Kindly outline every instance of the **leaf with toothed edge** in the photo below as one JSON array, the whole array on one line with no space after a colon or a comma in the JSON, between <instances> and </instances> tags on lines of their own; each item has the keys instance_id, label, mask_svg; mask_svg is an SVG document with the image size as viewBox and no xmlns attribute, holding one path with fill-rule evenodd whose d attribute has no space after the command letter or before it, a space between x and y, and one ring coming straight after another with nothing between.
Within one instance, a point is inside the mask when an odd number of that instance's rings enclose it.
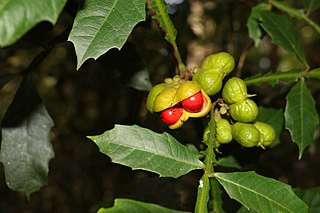
<instances>
[{"instance_id":1,"label":"leaf with toothed edge","mask_svg":"<svg viewBox=\"0 0 320 213\"><path fill-rule=\"evenodd\" d=\"M107 155L111 158L112 162L124 165L132 168L133 169L140 169L156 173L163 177L172 177L176 178L185 174L193 170L199 169L204 167L204 164L199 160L197 155L191 151L185 146L178 142L177 140L167 133L159 134L145 128L140 127L136 125L131 126L121 125L115 125L114 129L104 132L103 134L95 136L88 136L88 138L94 141L99 148L100 152Z\"/></svg>"}]
</instances>

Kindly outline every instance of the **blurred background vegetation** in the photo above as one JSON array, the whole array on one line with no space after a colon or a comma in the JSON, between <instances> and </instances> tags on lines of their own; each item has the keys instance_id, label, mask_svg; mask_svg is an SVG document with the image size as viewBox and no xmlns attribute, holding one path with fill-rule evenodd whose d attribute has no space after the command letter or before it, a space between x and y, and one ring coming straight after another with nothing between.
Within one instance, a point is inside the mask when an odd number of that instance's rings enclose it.
<instances>
[{"instance_id":1,"label":"blurred background vegetation","mask_svg":"<svg viewBox=\"0 0 320 213\"><path fill-rule=\"evenodd\" d=\"M121 51L113 49L96 60L87 60L78 72L76 69L76 58L73 45L66 40L79 5L76 0L69 0L57 24L53 26L46 22L40 23L14 45L0 49L0 72L19 73L28 68L39 54L46 50L44 59L32 66L35 84L55 124L50 135L56 156L51 160L48 185L31 195L29 202L24 195L11 190L6 186L2 164L0 170L0 212L17 212L21 213L36 212L95 212L100 206L107 207L112 206L115 198L131 198L143 201L156 203L171 208L192 211L194 207L198 182L202 172L192 172L178 179L160 178L156 175L142 171L133 171L129 168L111 163L110 159L99 152L95 144L86 139L86 135L100 134L105 131L113 128L114 124L136 124L160 132L167 131L184 144L192 144L200 148L203 126L201 119L188 121L181 129L173 131L168 129L158 116L147 112L145 105L147 91L139 91L129 86L133 76L143 69L149 73L152 85L162 82L164 78L175 75L175 62L170 50L156 24L148 17L146 21L137 25ZM200 65L205 56L221 51L229 52L234 56L237 65L233 74L243 78L268 71L288 70L299 66L295 58L271 43L270 38L264 36L259 47L254 47L253 41L249 38L246 23L251 7L262 1L246 0L189 0L178 6L177 12L171 16L178 31L178 44L183 58L190 69ZM235 155L245 170L254 170L263 175L277 179L296 187L308 188L320 185L320 165L319 132L315 135L315 143L306 150L302 159L298 161L298 149L291 141L288 131L281 134L281 144L272 149L243 149L237 145L233 144L222 147L220 156ZM258 94L255 100L260 106L283 108L285 103L285 96L291 85L280 83L273 87L265 85L249 87L249 92ZM320 67L320 36L312 28L297 20L292 20L296 27L300 30L310 68ZM0 92L0 118L2 119L19 85L19 78L5 85ZM227 212L235 212L240 205L226 196L225 208ZM320 95L320 84L316 83L311 88L319 111ZM309 16L314 20L320 23L320 13L316 11ZM287 1L294 6L301 8L302 4L298 1ZM227 168L217 168L221 171Z\"/></svg>"}]
</instances>

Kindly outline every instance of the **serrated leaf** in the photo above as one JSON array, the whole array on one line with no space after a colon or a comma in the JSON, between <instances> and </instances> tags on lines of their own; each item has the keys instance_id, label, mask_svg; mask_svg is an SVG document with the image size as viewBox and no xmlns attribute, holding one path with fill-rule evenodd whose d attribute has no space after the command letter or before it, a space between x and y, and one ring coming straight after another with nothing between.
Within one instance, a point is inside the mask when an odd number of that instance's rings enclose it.
<instances>
[{"instance_id":1,"label":"serrated leaf","mask_svg":"<svg viewBox=\"0 0 320 213\"><path fill-rule=\"evenodd\" d=\"M239 202L247 208L259 212L274 213L272 212L279 213L277 212L288 213L286 212L295 213L297 212L302 213L308 213L308 206L294 194L291 187L288 185L270 178L265 177L257 174L252 171L250 172L220 173L215 173L215 177L225 189L228 195Z\"/></svg>"},{"instance_id":2,"label":"serrated leaf","mask_svg":"<svg viewBox=\"0 0 320 213\"><path fill-rule=\"evenodd\" d=\"M82 9L78 11L71 31L68 40L74 43L77 59L77 68L78 70L85 61L90 58L96 59L103 54L112 48L116 48L121 49L135 25L141 21L145 20L145 0L111 0L107 1L95 0L86 0Z\"/></svg>"},{"instance_id":3,"label":"serrated leaf","mask_svg":"<svg viewBox=\"0 0 320 213\"><path fill-rule=\"evenodd\" d=\"M316 127L319 123L319 117L316 108L314 99L311 93L305 84L304 80L300 80L289 92L286 97L286 106L284 115L285 117L285 126L289 131L291 135L293 142L297 144L299 148L299 159L300 159L305 148L313 142L313 137Z\"/></svg>"},{"instance_id":4,"label":"serrated leaf","mask_svg":"<svg viewBox=\"0 0 320 213\"><path fill-rule=\"evenodd\" d=\"M35 191L39 190L43 185L47 184L48 166L50 159L54 157L54 151L49 139L49 133L54 123L46 110L31 80L31 76L25 77L18 90L16 95L5 116L2 122L2 139L1 144L0 161L4 164L5 177L7 185L12 189L18 191L23 192L28 196Z\"/></svg>"},{"instance_id":5,"label":"serrated leaf","mask_svg":"<svg viewBox=\"0 0 320 213\"><path fill-rule=\"evenodd\" d=\"M260 24L261 16L261 11L267 10L268 9L268 5L264 3L261 3L256 6L252 8L247 22L247 26L249 35L249 37L253 39L256 47L258 46L261 40L261 37L262 33L259 24Z\"/></svg>"},{"instance_id":6,"label":"serrated leaf","mask_svg":"<svg viewBox=\"0 0 320 213\"><path fill-rule=\"evenodd\" d=\"M306 67L308 66L304 52L302 43L300 42L299 35L297 31L293 25L286 16L278 15L270 11L265 10L261 12L262 20L262 26L265 31L269 34L272 39L272 42L281 47L290 53L294 54L301 63Z\"/></svg>"},{"instance_id":7,"label":"serrated leaf","mask_svg":"<svg viewBox=\"0 0 320 213\"><path fill-rule=\"evenodd\" d=\"M199 160L197 155L191 151L185 146L179 143L177 140L167 133L159 134L147 129L135 125L131 126L120 125L116 125L113 129L105 132L101 135L88 137L96 143L102 153L108 155L113 162L128 166L134 169L139 169L154 172L164 177L172 177L176 178L185 174L193 170L203 168L204 164Z\"/></svg>"},{"instance_id":8,"label":"serrated leaf","mask_svg":"<svg viewBox=\"0 0 320 213\"><path fill-rule=\"evenodd\" d=\"M135 213L189 213L185 211L183 211L175 210L160 206L156 204L148 203L134 200L120 198L116 199L115 198L114 206L109 208L100 208L97 213L128 213L126 212Z\"/></svg>"},{"instance_id":9,"label":"serrated leaf","mask_svg":"<svg viewBox=\"0 0 320 213\"><path fill-rule=\"evenodd\" d=\"M272 126L275 130L276 134L276 138L274 142L273 142L271 146L273 147L279 143L280 141L280 137L279 139L280 134L283 129L284 119L283 110L281 109L265 108L260 106L259 109L259 114L257 118L258 121L261 121L266 123Z\"/></svg>"},{"instance_id":10,"label":"serrated leaf","mask_svg":"<svg viewBox=\"0 0 320 213\"><path fill-rule=\"evenodd\" d=\"M150 4L149 5L149 9L153 9L155 12L155 16L154 14L153 18L159 21L160 28L162 28L165 34L165 39L170 43L175 43L176 38L177 34L177 31L174 26L167 12L169 7L169 6L165 4L163 0L151 0Z\"/></svg>"},{"instance_id":11,"label":"serrated leaf","mask_svg":"<svg viewBox=\"0 0 320 213\"><path fill-rule=\"evenodd\" d=\"M246 85L250 85L255 84L259 85L262 83L268 83L273 86L280 80L290 83L297 81L299 77L306 75L306 72L300 69L292 69L288 71L269 72L262 75L260 74L250 77L249 77L244 80L246 84Z\"/></svg>"},{"instance_id":12,"label":"serrated leaf","mask_svg":"<svg viewBox=\"0 0 320 213\"><path fill-rule=\"evenodd\" d=\"M14 43L32 28L37 24L43 21L48 21L55 25L57 20L67 1L68 0L27 0L29 1L21 0L2 0L0 3L0 47L8 46Z\"/></svg>"},{"instance_id":13,"label":"serrated leaf","mask_svg":"<svg viewBox=\"0 0 320 213\"><path fill-rule=\"evenodd\" d=\"M320 211L320 187L316 187L316 188L307 189L295 188L294 191L297 195L299 197L309 206L309 213L319 213Z\"/></svg>"},{"instance_id":14,"label":"serrated leaf","mask_svg":"<svg viewBox=\"0 0 320 213\"><path fill-rule=\"evenodd\" d=\"M307 11L307 13L311 12L320 8L320 1L318 0L302 0L306 11Z\"/></svg>"}]
</instances>

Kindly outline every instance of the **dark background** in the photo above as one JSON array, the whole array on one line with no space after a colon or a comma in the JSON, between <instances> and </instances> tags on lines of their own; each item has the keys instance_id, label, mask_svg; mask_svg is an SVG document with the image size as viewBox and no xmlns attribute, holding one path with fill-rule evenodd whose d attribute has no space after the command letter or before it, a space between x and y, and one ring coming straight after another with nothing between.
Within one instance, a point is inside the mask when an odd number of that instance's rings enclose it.
<instances>
[{"instance_id":1,"label":"dark background","mask_svg":"<svg viewBox=\"0 0 320 213\"><path fill-rule=\"evenodd\" d=\"M100 134L118 124L136 124L160 132L167 131L184 144L193 144L199 148L202 134L204 121L191 119L180 129L172 131L164 125L158 115L148 113L145 106L147 92L136 90L127 86L130 79L135 72L144 69L148 70L152 84L154 85L175 74L175 63L168 45L164 40L155 22L151 21L150 17L144 22L137 25L121 51L113 49L95 60L91 59L85 62L80 69L76 72L76 58L73 46L67 39L78 5L76 1L69 1L55 27L46 22L40 23L14 45L0 49L0 72L18 73L28 68L33 60L44 51L48 51L46 57L32 68L34 82L55 124L50 135L55 153L55 158L51 160L47 186L32 194L29 200L21 193L10 190L6 185L2 163L0 170L0 212L95 212L99 207L111 207L115 198L130 198L142 201L155 203L174 209L193 211L195 203L198 181L202 174L201 171L194 171L178 179L168 178L160 178L154 174L142 171L133 171L129 168L112 163L108 157L100 153L94 143L86 139L86 135ZM247 33L246 22L251 9L258 1L239 0L215 1L186 1L178 7L178 12L171 16L178 31L177 42L183 58L189 68L198 67L205 56L221 51L229 52L234 56L237 66L233 74L245 77L273 70L287 70L299 66L295 58L271 43L269 37L264 37L259 47L255 48ZM280 180L295 187L309 188L320 186L320 173L319 130L315 136L315 143L308 148L299 162L298 157L298 147L292 143L288 131L281 133L281 144L272 149L243 149L236 144L227 145L221 148L222 155L235 155L245 170L254 170L260 174ZM254 100L260 105L267 107L284 108L285 96L291 86L280 82L277 86L273 87L266 84L260 86L249 87L249 92L259 94ZM300 31L305 48L306 55L311 68L320 67L320 36L311 28L296 20L292 20ZM3 117L20 83L19 79L15 79L0 90L0 119ZM319 108L319 81L307 81ZM226 212L235 212L240 205L224 195ZM319 23L320 17L319 12L313 12L310 17ZM298 1L290 1L294 6L301 7ZM217 168L217 171L231 171L226 168Z\"/></svg>"}]
</instances>

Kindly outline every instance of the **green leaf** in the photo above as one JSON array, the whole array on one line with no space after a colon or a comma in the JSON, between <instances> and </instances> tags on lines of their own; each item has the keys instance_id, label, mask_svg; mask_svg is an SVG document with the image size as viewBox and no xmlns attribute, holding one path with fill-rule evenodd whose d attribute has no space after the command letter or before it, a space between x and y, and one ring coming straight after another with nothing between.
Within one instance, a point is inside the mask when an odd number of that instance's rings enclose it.
<instances>
[{"instance_id":1,"label":"green leaf","mask_svg":"<svg viewBox=\"0 0 320 213\"><path fill-rule=\"evenodd\" d=\"M127 212L134 213L189 213L185 211L183 211L175 210L160 206L155 204L132 200L128 199L118 198L119 199L115 199L114 206L109 208L100 208L97 213L129 213Z\"/></svg>"},{"instance_id":2,"label":"green leaf","mask_svg":"<svg viewBox=\"0 0 320 213\"><path fill-rule=\"evenodd\" d=\"M275 130L276 134L276 138L274 142L273 142L271 146L273 147L279 143L280 141L280 137L279 139L280 134L283 129L284 120L283 111L282 109L275 109L269 108L259 107L259 114L257 118L258 121L261 121L266 123L272 126Z\"/></svg>"},{"instance_id":3,"label":"green leaf","mask_svg":"<svg viewBox=\"0 0 320 213\"><path fill-rule=\"evenodd\" d=\"M239 169L241 168L241 166L237 161L234 156L230 155L222 158L219 158L217 162L217 165L224 167L227 167Z\"/></svg>"},{"instance_id":4,"label":"green leaf","mask_svg":"<svg viewBox=\"0 0 320 213\"><path fill-rule=\"evenodd\" d=\"M165 4L163 0L152 0L149 5L149 9L151 9L155 10L155 16L154 14L153 18L159 21L159 23L160 27L164 30L165 34L165 39L170 43L175 43L177 32L167 12L169 6Z\"/></svg>"},{"instance_id":5,"label":"green leaf","mask_svg":"<svg viewBox=\"0 0 320 213\"><path fill-rule=\"evenodd\" d=\"M270 11L265 10L261 12L262 16L262 26L264 29L271 37L273 42L289 52L294 54L301 63L306 67L308 67L308 63L307 63L302 44L301 44L297 30L294 28L293 24L289 21L287 17L285 16L278 15Z\"/></svg>"},{"instance_id":6,"label":"green leaf","mask_svg":"<svg viewBox=\"0 0 320 213\"><path fill-rule=\"evenodd\" d=\"M309 90L306 86L304 80L300 80L290 91L287 95L286 100L286 106L284 115L285 117L285 126L290 132L293 142L297 144L299 148L299 159L300 159L304 150L307 146L313 142L313 137L316 127L319 122L319 117L315 106L315 102Z\"/></svg>"},{"instance_id":7,"label":"green leaf","mask_svg":"<svg viewBox=\"0 0 320 213\"><path fill-rule=\"evenodd\" d=\"M35 88L32 83L30 76L26 76L18 90L16 95L5 116L2 122L2 135L0 159L4 166L5 176L6 182L9 188L18 191L23 192L29 197L30 194L38 190L47 183L48 168L49 160L54 157L54 151L49 139L49 132L54 124L43 104Z\"/></svg>"},{"instance_id":8,"label":"green leaf","mask_svg":"<svg viewBox=\"0 0 320 213\"><path fill-rule=\"evenodd\" d=\"M320 212L320 187L315 187L317 188L307 189L295 188L294 191L309 207L309 213L316 213Z\"/></svg>"},{"instance_id":9,"label":"green leaf","mask_svg":"<svg viewBox=\"0 0 320 213\"><path fill-rule=\"evenodd\" d=\"M287 12L290 16L297 18L301 20L303 20L305 19L305 15L303 10L301 9L297 9L292 7L286 3L281 1L277 1L271 0L272 5L283 11Z\"/></svg>"},{"instance_id":10,"label":"green leaf","mask_svg":"<svg viewBox=\"0 0 320 213\"><path fill-rule=\"evenodd\" d=\"M320 1L318 0L302 0L305 8L305 11L307 11L307 13L311 12L320 8Z\"/></svg>"},{"instance_id":11,"label":"green leaf","mask_svg":"<svg viewBox=\"0 0 320 213\"><path fill-rule=\"evenodd\" d=\"M101 152L109 156L113 162L128 166L134 169L141 169L157 173L161 176L166 177L172 177L176 178L185 174L193 170L203 168L204 164L198 159L198 156L167 133L160 134L144 128L135 125L131 126L120 125L116 125L112 130L107 131L101 135L88 137L97 144Z\"/></svg>"},{"instance_id":12,"label":"green leaf","mask_svg":"<svg viewBox=\"0 0 320 213\"><path fill-rule=\"evenodd\" d=\"M112 48L116 48L121 49L136 24L145 19L145 0L110 0L106 1L96 0L87 0L84 4L83 9L79 10L74 21L73 27L70 33L68 40L74 43L77 59L77 68L78 70L85 61L90 58L96 59L103 54Z\"/></svg>"},{"instance_id":13,"label":"green leaf","mask_svg":"<svg viewBox=\"0 0 320 213\"><path fill-rule=\"evenodd\" d=\"M291 187L288 185L270 178L265 177L257 174L252 171L250 172L221 173L215 173L215 176L220 183L225 189L229 196L239 202L247 208L259 212L273 213L273 212L277 213L280 212L285 213L289 212L294 213L308 213L308 206L294 194Z\"/></svg>"},{"instance_id":14,"label":"green leaf","mask_svg":"<svg viewBox=\"0 0 320 213\"><path fill-rule=\"evenodd\" d=\"M54 24L57 20L67 1L68 0L27 0L29 1L21 0L2 0L0 3L0 47L11 45L14 43L32 28L37 24L43 21L48 21Z\"/></svg>"},{"instance_id":15,"label":"green leaf","mask_svg":"<svg viewBox=\"0 0 320 213\"><path fill-rule=\"evenodd\" d=\"M268 5L264 3L261 3L251 9L250 15L247 22L247 26L249 34L249 37L253 39L256 47L258 46L261 40L261 37L262 33L259 24L261 20L261 11L268 10Z\"/></svg>"}]
</instances>

